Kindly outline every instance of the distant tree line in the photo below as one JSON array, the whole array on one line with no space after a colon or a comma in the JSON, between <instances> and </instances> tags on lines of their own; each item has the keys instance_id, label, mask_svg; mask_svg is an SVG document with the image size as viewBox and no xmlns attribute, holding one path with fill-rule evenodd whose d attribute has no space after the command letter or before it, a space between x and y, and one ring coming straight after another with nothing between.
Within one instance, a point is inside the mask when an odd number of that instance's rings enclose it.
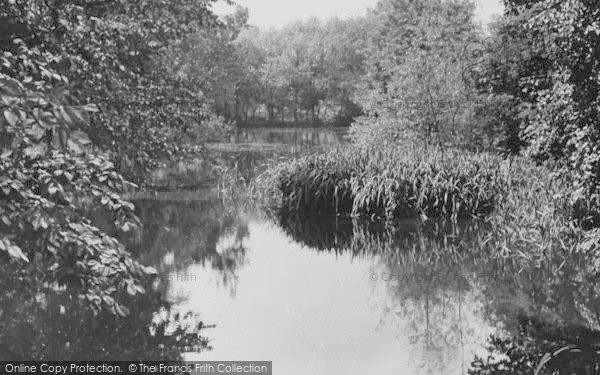
<instances>
[{"instance_id":1,"label":"distant tree line","mask_svg":"<svg viewBox=\"0 0 600 375\"><path fill-rule=\"evenodd\" d=\"M333 19L325 23L316 19L292 24L280 30L263 30L247 25L248 11L239 7L235 13L225 18L225 22L229 27L229 33L218 36L232 42L227 50L220 49L222 42L211 43L210 39L195 40L190 52L186 71L193 75L209 76L203 87L205 95L212 101L214 112L229 122L235 122L239 125L350 125L352 119L361 113L361 109L353 99L358 87L357 83L364 73L365 48L364 37L366 23L364 19L341 20ZM221 61L218 65L210 61Z\"/></svg>"}]
</instances>

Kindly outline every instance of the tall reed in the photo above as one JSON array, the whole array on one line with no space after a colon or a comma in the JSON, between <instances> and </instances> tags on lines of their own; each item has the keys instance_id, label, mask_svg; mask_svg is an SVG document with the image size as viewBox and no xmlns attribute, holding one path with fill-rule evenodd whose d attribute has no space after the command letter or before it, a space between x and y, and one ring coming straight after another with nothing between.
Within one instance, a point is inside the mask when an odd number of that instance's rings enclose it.
<instances>
[{"instance_id":1,"label":"tall reed","mask_svg":"<svg viewBox=\"0 0 600 375\"><path fill-rule=\"evenodd\" d=\"M270 204L283 212L298 213L338 214L395 219L414 217L445 217L454 219L487 215L493 210L506 187L506 177L502 172L502 159L493 156L449 152L443 153L403 149L370 150L365 148L351 147L345 150L340 150L318 155L311 155L276 165L258 180L265 190Z\"/></svg>"}]
</instances>

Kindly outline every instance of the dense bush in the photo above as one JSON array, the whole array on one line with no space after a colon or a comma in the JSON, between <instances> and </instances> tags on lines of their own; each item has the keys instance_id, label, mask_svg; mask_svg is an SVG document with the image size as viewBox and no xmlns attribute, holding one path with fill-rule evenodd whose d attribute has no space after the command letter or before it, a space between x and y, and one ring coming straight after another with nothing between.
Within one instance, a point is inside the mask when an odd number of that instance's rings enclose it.
<instances>
[{"instance_id":1,"label":"dense bush","mask_svg":"<svg viewBox=\"0 0 600 375\"><path fill-rule=\"evenodd\" d=\"M504 137L500 140L506 151L517 152L523 150L537 161L556 160L562 172L572 174L573 200L586 200L593 205L598 205L600 162L598 151L600 136L598 131L600 90L600 26L598 22L600 14L600 2L584 0L565 1L553 0L506 0L506 15L496 26L489 45L479 82L492 99L507 102L506 106L496 106L497 116L491 120L503 128Z\"/></svg>"}]
</instances>

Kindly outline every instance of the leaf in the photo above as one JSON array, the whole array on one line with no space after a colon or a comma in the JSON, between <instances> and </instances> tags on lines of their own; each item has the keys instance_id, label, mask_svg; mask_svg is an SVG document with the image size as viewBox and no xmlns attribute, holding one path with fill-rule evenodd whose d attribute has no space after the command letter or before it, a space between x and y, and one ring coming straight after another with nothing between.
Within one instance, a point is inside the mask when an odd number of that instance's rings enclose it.
<instances>
[{"instance_id":1,"label":"leaf","mask_svg":"<svg viewBox=\"0 0 600 375\"><path fill-rule=\"evenodd\" d=\"M36 141L41 139L44 135L45 134L45 130L36 124L34 124L31 128L27 130L27 134L31 135Z\"/></svg>"},{"instance_id":2,"label":"leaf","mask_svg":"<svg viewBox=\"0 0 600 375\"><path fill-rule=\"evenodd\" d=\"M127 293L131 295L131 296L135 296L137 294L137 290L132 282L127 285Z\"/></svg>"},{"instance_id":3,"label":"leaf","mask_svg":"<svg viewBox=\"0 0 600 375\"><path fill-rule=\"evenodd\" d=\"M66 123L70 125L73 125L74 123L73 119L71 117L67 112L63 106L59 107L59 112L61 116Z\"/></svg>"},{"instance_id":4,"label":"leaf","mask_svg":"<svg viewBox=\"0 0 600 375\"><path fill-rule=\"evenodd\" d=\"M85 132L79 130L72 132L71 136L74 141L81 145L86 145L91 144L91 141L89 137Z\"/></svg>"},{"instance_id":5,"label":"leaf","mask_svg":"<svg viewBox=\"0 0 600 375\"><path fill-rule=\"evenodd\" d=\"M69 107L65 107L66 112L68 113L70 117L76 119L78 122L86 124L89 122L88 113L83 107L75 107L71 106Z\"/></svg>"},{"instance_id":6,"label":"leaf","mask_svg":"<svg viewBox=\"0 0 600 375\"><path fill-rule=\"evenodd\" d=\"M18 246L15 246L13 245L8 247L8 252L12 257L16 259L23 260L26 262L29 262L29 259L27 257Z\"/></svg>"},{"instance_id":7,"label":"leaf","mask_svg":"<svg viewBox=\"0 0 600 375\"><path fill-rule=\"evenodd\" d=\"M18 122L19 118L13 113L8 110L5 110L4 112L4 116L6 120L11 126L15 126Z\"/></svg>"},{"instance_id":8,"label":"leaf","mask_svg":"<svg viewBox=\"0 0 600 375\"><path fill-rule=\"evenodd\" d=\"M129 309L128 309L124 306L119 304L115 304L115 310L117 314L123 317L128 316L130 313Z\"/></svg>"},{"instance_id":9,"label":"leaf","mask_svg":"<svg viewBox=\"0 0 600 375\"><path fill-rule=\"evenodd\" d=\"M75 154L79 155L84 153L84 149L78 143L73 141L74 140L69 139L67 143L68 149L72 151Z\"/></svg>"},{"instance_id":10,"label":"leaf","mask_svg":"<svg viewBox=\"0 0 600 375\"><path fill-rule=\"evenodd\" d=\"M94 104L88 104L83 107L87 112L89 112L94 113L99 112L99 108Z\"/></svg>"},{"instance_id":11,"label":"leaf","mask_svg":"<svg viewBox=\"0 0 600 375\"><path fill-rule=\"evenodd\" d=\"M10 96L18 96L22 93L22 88L19 82L11 78L1 78L0 81L0 89L5 92Z\"/></svg>"},{"instance_id":12,"label":"leaf","mask_svg":"<svg viewBox=\"0 0 600 375\"><path fill-rule=\"evenodd\" d=\"M47 145L44 143L39 143L39 144L28 147L24 149L24 155L31 159L34 159L45 154L47 149Z\"/></svg>"},{"instance_id":13,"label":"leaf","mask_svg":"<svg viewBox=\"0 0 600 375\"><path fill-rule=\"evenodd\" d=\"M107 304L109 306L113 306L115 303L114 298L113 298L110 296L103 296L102 299L106 305Z\"/></svg>"}]
</instances>

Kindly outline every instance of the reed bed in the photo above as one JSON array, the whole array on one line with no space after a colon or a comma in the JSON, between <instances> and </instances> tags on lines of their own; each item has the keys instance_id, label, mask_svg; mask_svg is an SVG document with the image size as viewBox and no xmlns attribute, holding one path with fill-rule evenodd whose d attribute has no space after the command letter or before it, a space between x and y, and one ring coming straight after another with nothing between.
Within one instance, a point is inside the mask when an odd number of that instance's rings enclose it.
<instances>
[{"instance_id":1,"label":"reed bed","mask_svg":"<svg viewBox=\"0 0 600 375\"><path fill-rule=\"evenodd\" d=\"M437 218L441 217L457 219L487 215L493 211L507 186L507 179L502 167L502 159L489 155L479 155L454 152L421 152L417 150L369 150L364 148L353 147L317 155L310 155L274 166L258 180L263 187L269 204L283 212L299 214L346 215L390 219L401 219L415 217Z\"/></svg>"}]
</instances>

